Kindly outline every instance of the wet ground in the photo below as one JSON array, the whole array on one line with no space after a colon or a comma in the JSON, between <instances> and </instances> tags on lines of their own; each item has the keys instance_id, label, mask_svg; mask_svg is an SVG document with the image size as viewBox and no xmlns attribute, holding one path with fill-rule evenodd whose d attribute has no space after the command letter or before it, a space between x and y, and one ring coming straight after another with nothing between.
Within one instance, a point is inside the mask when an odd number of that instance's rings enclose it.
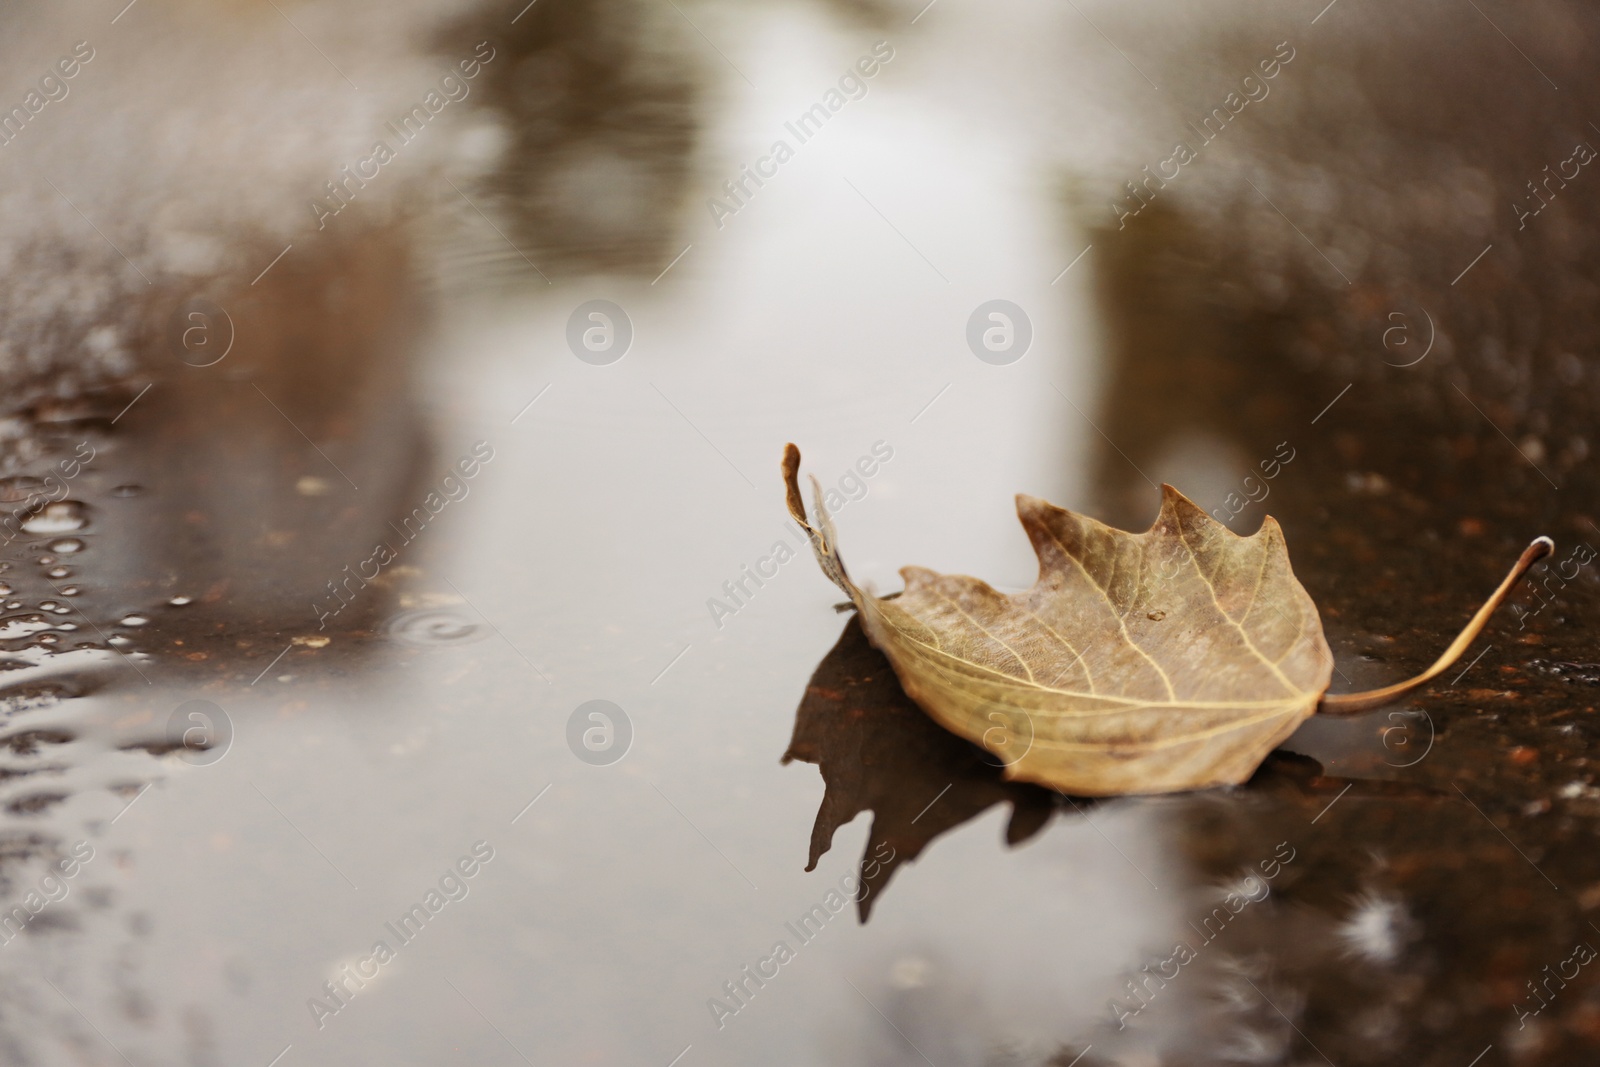
<instances>
[{"instance_id":1,"label":"wet ground","mask_svg":"<svg viewBox=\"0 0 1600 1067\"><path fill-rule=\"evenodd\" d=\"M6 1064L1036 1064L1581 1064L1600 1046L1600 908L1597 613L1595 212L1582 153L1594 17L1573 6L1240 6L1197 15L1166 6L572 4L482 9L352 6L142 2L8 13L7 69L43 74L82 37L97 53L0 153L9 275L0 482L0 1061ZM909 563L1026 587L1034 564L1011 503L1019 490L1140 530L1170 481L1244 534L1274 515L1335 651L1334 692L1381 687L1426 668L1536 534L1557 544L1458 664L1430 687L1369 715L1311 719L1240 788L1089 801L1018 783L910 704L787 520L777 463L789 440L830 490L851 572L888 592ZM436 87L443 100L414 144L385 126ZM377 136L402 148L362 185L348 179ZM229 153L167 151L191 128ZM117 167L87 146L118 137Z\"/></svg>"}]
</instances>

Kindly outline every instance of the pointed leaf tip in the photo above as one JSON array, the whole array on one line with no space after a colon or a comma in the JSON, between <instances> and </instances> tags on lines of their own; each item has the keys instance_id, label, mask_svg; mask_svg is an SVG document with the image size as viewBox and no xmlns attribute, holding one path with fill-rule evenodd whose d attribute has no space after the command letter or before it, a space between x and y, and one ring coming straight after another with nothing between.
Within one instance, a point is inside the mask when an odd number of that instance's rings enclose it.
<instances>
[{"instance_id":1,"label":"pointed leaf tip","mask_svg":"<svg viewBox=\"0 0 1600 1067\"><path fill-rule=\"evenodd\" d=\"M806 516L803 498L798 483L798 475L801 458L800 450L792 443L786 443L782 460L782 471L786 486L786 502L791 517L809 532L811 528Z\"/></svg>"},{"instance_id":2,"label":"pointed leaf tip","mask_svg":"<svg viewBox=\"0 0 1600 1067\"><path fill-rule=\"evenodd\" d=\"M1014 497L1015 509L1019 518L1026 526L1030 518L1046 514L1059 509L1054 505L1043 499L1029 494L1017 493Z\"/></svg>"}]
</instances>

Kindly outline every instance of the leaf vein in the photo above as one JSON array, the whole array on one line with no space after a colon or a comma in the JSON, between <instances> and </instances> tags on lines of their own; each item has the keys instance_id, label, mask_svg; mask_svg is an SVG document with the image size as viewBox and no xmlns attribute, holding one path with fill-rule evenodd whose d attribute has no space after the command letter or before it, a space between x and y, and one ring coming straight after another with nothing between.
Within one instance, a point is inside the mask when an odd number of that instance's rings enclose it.
<instances>
[{"instance_id":1,"label":"leaf vein","mask_svg":"<svg viewBox=\"0 0 1600 1067\"><path fill-rule=\"evenodd\" d=\"M1112 615L1116 619L1125 641L1132 648L1150 664L1160 678L1170 697L1176 700L1176 694L1170 678L1157 661L1133 639L1125 624L1125 620L1117 614L1117 609L1107 590L1100 587L1083 563L1072 553L1056 534L1054 530L1049 530L1050 538L1077 567L1092 587L1100 593Z\"/></svg>"},{"instance_id":2,"label":"leaf vein","mask_svg":"<svg viewBox=\"0 0 1600 1067\"><path fill-rule=\"evenodd\" d=\"M1184 546L1196 568L1196 573L1205 586L1219 614L1232 626L1236 629L1245 646L1275 675L1282 685L1292 693L1302 695L1307 692L1290 681L1275 662L1271 661L1254 643L1239 622L1235 621L1222 606L1216 594L1215 584L1206 576L1200 564L1198 555L1190 544L1181 522L1174 522L1180 541Z\"/></svg>"}]
</instances>

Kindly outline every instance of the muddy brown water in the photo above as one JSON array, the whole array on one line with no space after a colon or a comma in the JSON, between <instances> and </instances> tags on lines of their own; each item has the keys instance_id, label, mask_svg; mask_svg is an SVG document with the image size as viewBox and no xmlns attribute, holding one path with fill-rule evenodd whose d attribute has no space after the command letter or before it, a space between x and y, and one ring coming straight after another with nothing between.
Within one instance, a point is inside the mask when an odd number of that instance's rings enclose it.
<instances>
[{"instance_id":1,"label":"muddy brown water","mask_svg":"<svg viewBox=\"0 0 1600 1067\"><path fill-rule=\"evenodd\" d=\"M430 120L464 135L407 157L324 229L237 203L216 271L157 270L152 243L107 252L148 210L112 182L47 252L17 253L43 333L11 326L0 483L0 1062L22 1064L1079 1064L1579 1064L1600 1044L1600 897L1596 610L1594 212L1585 168L1533 204L1526 182L1576 156L1594 17L1571 5L1384 14L1357 2L1260 12L876 5L583 5L544 1L524 11L404 9L423 55L454 61L487 38L496 50L471 95ZM851 572L889 591L904 563L971 573L1016 590L1034 570L1010 497L1023 490L1137 530L1170 480L1244 534L1274 515L1334 648L1336 691L1379 687L1425 668L1536 534L1557 546L1456 666L1426 690L1362 717L1311 720L1239 788L1089 801L1005 780L994 758L938 729L903 694L787 521L777 460L790 439L831 492ZM18 183L98 174L104 160L51 170L172 43L308 18L330 119L302 199L319 196L348 74L376 78L386 52L331 8L220 7L203 31L177 0L20 15L16 69L44 70L80 15L103 53L26 135L59 139L31 158L24 137L0 150ZM1234 111L1224 98L1284 42L1271 92ZM245 149L290 171L307 144L278 130ZM1175 135L1200 147L1169 183L1145 183ZM1214 145L1192 127L1216 103L1235 125ZM130 156L128 189L181 161ZM95 327L114 322L127 352L114 359ZM116 51L125 22L147 52ZM789 129L820 102L826 126ZM81 293L127 291L109 311Z\"/></svg>"}]
</instances>

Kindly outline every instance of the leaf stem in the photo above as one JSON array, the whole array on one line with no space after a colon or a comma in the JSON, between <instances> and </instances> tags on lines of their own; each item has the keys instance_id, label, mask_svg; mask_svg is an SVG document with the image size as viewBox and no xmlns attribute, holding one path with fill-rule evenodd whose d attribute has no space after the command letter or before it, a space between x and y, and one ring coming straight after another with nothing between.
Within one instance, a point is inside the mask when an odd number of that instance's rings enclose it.
<instances>
[{"instance_id":1,"label":"leaf stem","mask_svg":"<svg viewBox=\"0 0 1600 1067\"><path fill-rule=\"evenodd\" d=\"M1533 563L1553 552L1554 544L1550 537L1540 536L1528 545L1503 581L1434 664L1422 673L1408 680L1375 690L1346 694L1324 694L1317 711L1324 714L1354 714L1383 706L1429 681L1447 669L1457 660L1484 628L1491 615L1506 598L1519 579Z\"/></svg>"}]
</instances>

